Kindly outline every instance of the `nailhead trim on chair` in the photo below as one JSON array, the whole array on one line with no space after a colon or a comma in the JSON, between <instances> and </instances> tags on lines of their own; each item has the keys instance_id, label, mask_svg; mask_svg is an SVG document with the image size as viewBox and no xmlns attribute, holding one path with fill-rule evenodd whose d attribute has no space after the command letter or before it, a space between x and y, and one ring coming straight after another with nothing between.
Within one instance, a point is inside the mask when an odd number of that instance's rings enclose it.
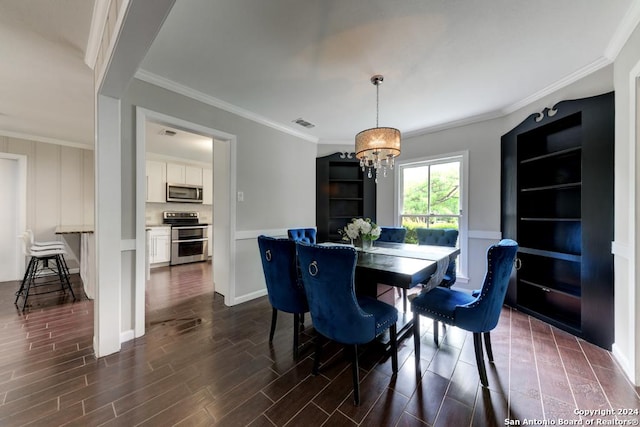
<instances>
[{"instance_id":1,"label":"nailhead trim on chair","mask_svg":"<svg viewBox=\"0 0 640 427\"><path fill-rule=\"evenodd\" d=\"M386 325L389 325L395 323L393 322L388 321L381 323L377 323L376 326L376 328L380 328Z\"/></svg>"}]
</instances>

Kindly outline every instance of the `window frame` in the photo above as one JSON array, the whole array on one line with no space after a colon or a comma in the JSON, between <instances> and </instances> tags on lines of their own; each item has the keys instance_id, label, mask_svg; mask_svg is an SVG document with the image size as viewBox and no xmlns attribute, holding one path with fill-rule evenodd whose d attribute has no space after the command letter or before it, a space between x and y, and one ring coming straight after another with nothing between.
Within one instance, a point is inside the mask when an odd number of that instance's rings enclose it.
<instances>
[{"instance_id":1,"label":"window frame","mask_svg":"<svg viewBox=\"0 0 640 427\"><path fill-rule=\"evenodd\" d=\"M397 160L394 169L396 186L395 190L394 213L394 219L397 224L401 224L401 208L403 201L403 169L410 167L415 167L431 165L456 161L460 161L460 195L459 199L460 205L458 246L460 250L460 254L458 257L458 271L457 280L461 283L468 283L468 186L469 169L468 165L469 151L464 151L454 152L438 155L428 156L404 160Z\"/></svg>"}]
</instances>

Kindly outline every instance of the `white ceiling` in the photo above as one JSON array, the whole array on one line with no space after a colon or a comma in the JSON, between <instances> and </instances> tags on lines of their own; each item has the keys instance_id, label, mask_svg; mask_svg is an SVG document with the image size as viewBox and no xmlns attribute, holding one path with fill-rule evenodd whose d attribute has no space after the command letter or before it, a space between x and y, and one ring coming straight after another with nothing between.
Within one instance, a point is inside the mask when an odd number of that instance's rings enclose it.
<instances>
[{"instance_id":1,"label":"white ceiling","mask_svg":"<svg viewBox=\"0 0 640 427\"><path fill-rule=\"evenodd\" d=\"M178 0L146 57L138 77L175 90L200 94L200 98L240 114L319 142L352 142L356 132L375 125L375 87L368 81L373 74L383 74L386 78L380 89L380 125L398 127L404 134L439 128L471 120L505 114L612 61L630 29L638 22L638 0L493 0L487 1L443 0L268 0ZM87 0L0 0L0 135L31 135L40 139L85 144L93 143L93 94L92 71L83 63L93 4ZM303 128L291 122L299 117L317 125L312 129Z\"/></svg>"}]
</instances>

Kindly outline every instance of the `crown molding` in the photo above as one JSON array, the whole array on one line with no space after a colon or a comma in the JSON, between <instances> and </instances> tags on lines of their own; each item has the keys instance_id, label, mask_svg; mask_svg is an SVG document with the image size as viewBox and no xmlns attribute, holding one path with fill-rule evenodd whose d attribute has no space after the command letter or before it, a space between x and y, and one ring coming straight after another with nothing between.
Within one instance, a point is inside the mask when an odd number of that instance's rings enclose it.
<instances>
[{"instance_id":1,"label":"crown molding","mask_svg":"<svg viewBox=\"0 0 640 427\"><path fill-rule=\"evenodd\" d=\"M640 22L640 1L633 1L611 39L604 53L605 57L609 58L611 61L615 60L629 38Z\"/></svg>"},{"instance_id":2,"label":"crown molding","mask_svg":"<svg viewBox=\"0 0 640 427\"><path fill-rule=\"evenodd\" d=\"M285 126L254 113L188 87L144 70L140 69L135 73L135 78L196 100L247 119L291 135L317 144L319 140L318 138Z\"/></svg>"},{"instance_id":3,"label":"crown molding","mask_svg":"<svg viewBox=\"0 0 640 427\"><path fill-rule=\"evenodd\" d=\"M557 91L611 64L614 61L604 56L595 61L559 80L537 92L525 98L520 101L510 105L501 110L501 115L507 115L531 104L536 101Z\"/></svg>"},{"instance_id":4,"label":"crown molding","mask_svg":"<svg viewBox=\"0 0 640 427\"><path fill-rule=\"evenodd\" d=\"M91 150L95 150L93 144L89 145L84 143L67 141L43 136L10 131L0 129L0 136L25 140L30 141L46 143L60 145L75 148Z\"/></svg>"},{"instance_id":5,"label":"crown molding","mask_svg":"<svg viewBox=\"0 0 640 427\"><path fill-rule=\"evenodd\" d=\"M110 4L112 0L95 0L87 45L85 51L85 55L84 62L93 70L95 70L96 63L101 44L102 37L106 25Z\"/></svg>"}]
</instances>

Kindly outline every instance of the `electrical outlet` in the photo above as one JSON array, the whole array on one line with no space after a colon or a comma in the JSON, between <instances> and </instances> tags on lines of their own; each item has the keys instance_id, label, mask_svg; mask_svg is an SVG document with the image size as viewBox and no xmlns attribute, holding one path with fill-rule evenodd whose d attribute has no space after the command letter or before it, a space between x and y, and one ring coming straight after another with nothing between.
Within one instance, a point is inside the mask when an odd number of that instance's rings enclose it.
<instances>
[{"instance_id":1,"label":"electrical outlet","mask_svg":"<svg viewBox=\"0 0 640 427\"><path fill-rule=\"evenodd\" d=\"M243 202L244 200L244 193L242 191L238 191L237 194L237 201L239 202Z\"/></svg>"}]
</instances>

